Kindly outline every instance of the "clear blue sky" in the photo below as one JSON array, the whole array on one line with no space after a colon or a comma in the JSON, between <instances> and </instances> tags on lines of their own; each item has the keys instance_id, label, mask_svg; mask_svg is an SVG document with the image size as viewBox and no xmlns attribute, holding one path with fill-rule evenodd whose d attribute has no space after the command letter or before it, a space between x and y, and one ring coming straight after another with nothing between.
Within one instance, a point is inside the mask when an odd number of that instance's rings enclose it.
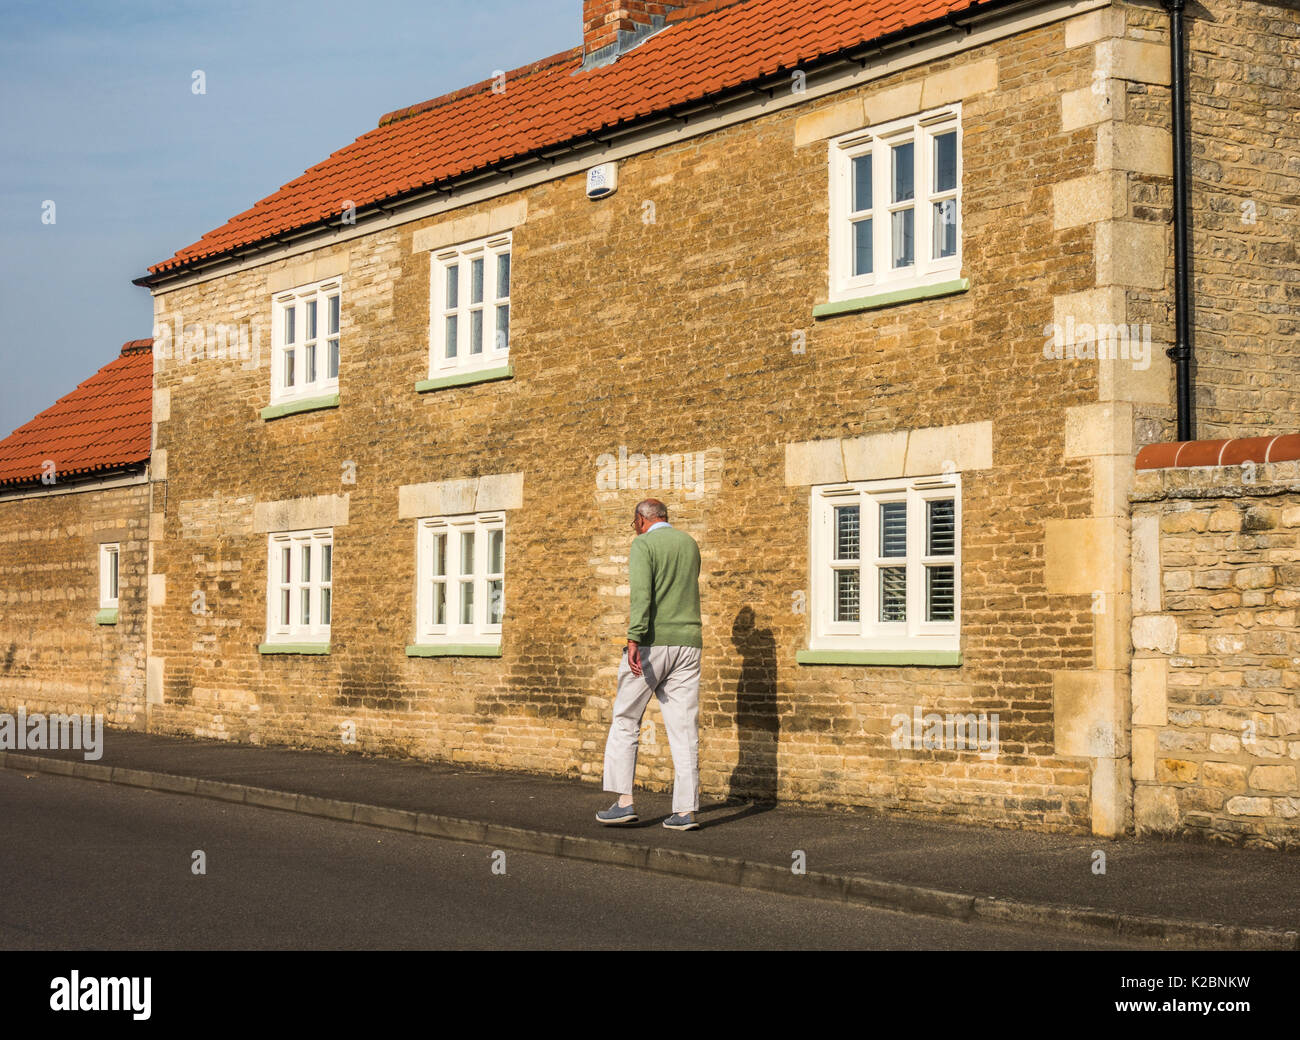
<instances>
[{"instance_id":1,"label":"clear blue sky","mask_svg":"<svg viewBox=\"0 0 1300 1040\"><path fill-rule=\"evenodd\" d=\"M130 284L151 263L165 259L374 126L384 112L434 97L581 43L581 0L349 0L0 0L0 312L6 317L0 338L0 438L24 423L113 358L123 341L152 334L152 303L148 291ZM44 200L54 201L56 224L41 223ZM206 95L192 92L193 71L205 72Z\"/></svg>"}]
</instances>

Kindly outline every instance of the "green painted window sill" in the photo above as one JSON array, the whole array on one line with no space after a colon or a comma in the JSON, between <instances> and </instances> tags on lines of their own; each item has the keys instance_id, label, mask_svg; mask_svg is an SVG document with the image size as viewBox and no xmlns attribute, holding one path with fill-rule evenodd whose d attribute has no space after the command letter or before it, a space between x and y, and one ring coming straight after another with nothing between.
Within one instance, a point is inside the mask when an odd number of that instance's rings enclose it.
<instances>
[{"instance_id":1,"label":"green painted window sill","mask_svg":"<svg viewBox=\"0 0 1300 1040\"><path fill-rule=\"evenodd\" d=\"M886 307L919 300L948 296L967 291L970 283L968 279L963 278L935 284L880 293L864 297L815 305L812 316L816 319Z\"/></svg>"},{"instance_id":2,"label":"green painted window sill","mask_svg":"<svg viewBox=\"0 0 1300 1040\"><path fill-rule=\"evenodd\" d=\"M293 414L338 407L340 403L340 397L338 393L318 397L268 406L260 411L260 417L264 420L270 420Z\"/></svg>"},{"instance_id":3,"label":"green painted window sill","mask_svg":"<svg viewBox=\"0 0 1300 1040\"><path fill-rule=\"evenodd\" d=\"M326 655L330 653L330 643L261 643L258 648L259 654L289 654Z\"/></svg>"},{"instance_id":4,"label":"green painted window sill","mask_svg":"<svg viewBox=\"0 0 1300 1040\"><path fill-rule=\"evenodd\" d=\"M460 373L447 376L423 380L415 383L415 390L420 393L453 387L503 380L513 378L513 367L509 365L492 368Z\"/></svg>"},{"instance_id":5,"label":"green painted window sill","mask_svg":"<svg viewBox=\"0 0 1300 1040\"><path fill-rule=\"evenodd\" d=\"M498 658L502 656L500 644L426 644L406 646L406 656L411 657L448 657L452 656L491 657Z\"/></svg>"},{"instance_id":6,"label":"green painted window sill","mask_svg":"<svg viewBox=\"0 0 1300 1040\"><path fill-rule=\"evenodd\" d=\"M796 662L803 665L857 665L955 667L962 664L960 652L912 650L904 651L801 650L796 653Z\"/></svg>"},{"instance_id":7,"label":"green painted window sill","mask_svg":"<svg viewBox=\"0 0 1300 1040\"><path fill-rule=\"evenodd\" d=\"M100 625L115 625L118 621L119 612L118 608L106 608L98 611L96 618L96 623Z\"/></svg>"}]
</instances>

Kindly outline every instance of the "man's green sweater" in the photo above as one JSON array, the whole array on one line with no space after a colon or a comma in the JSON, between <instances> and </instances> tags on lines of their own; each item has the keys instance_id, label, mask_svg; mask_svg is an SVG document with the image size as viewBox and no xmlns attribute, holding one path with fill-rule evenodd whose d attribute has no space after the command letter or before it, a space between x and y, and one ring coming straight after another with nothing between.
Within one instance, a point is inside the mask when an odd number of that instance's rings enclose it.
<instances>
[{"instance_id":1,"label":"man's green sweater","mask_svg":"<svg viewBox=\"0 0 1300 1040\"><path fill-rule=\"evenodd\" d=\"M631 604L628 639L642 645L666 645L702 648L702 627L698 583L700 556L698 545L690 535L667 526L637 536L632 543L629 561Z\"/></svg>"}]
</instances>

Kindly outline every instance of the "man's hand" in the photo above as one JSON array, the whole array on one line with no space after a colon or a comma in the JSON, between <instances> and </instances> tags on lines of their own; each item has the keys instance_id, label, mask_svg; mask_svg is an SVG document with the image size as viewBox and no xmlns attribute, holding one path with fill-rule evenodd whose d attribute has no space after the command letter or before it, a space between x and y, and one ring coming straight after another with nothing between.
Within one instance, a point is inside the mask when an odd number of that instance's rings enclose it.
<instances>
[{"instance_id":1,"label":"man's hand","mask_svg":"<svg viewBox=\"0 0 1300 1040\"><path fill-rule=\"evenodd\" d=\"M627 646L627 657L630 669L635 676L642 677L642 670L639 643L629 640Z\"/></svg>"}]
</instances>

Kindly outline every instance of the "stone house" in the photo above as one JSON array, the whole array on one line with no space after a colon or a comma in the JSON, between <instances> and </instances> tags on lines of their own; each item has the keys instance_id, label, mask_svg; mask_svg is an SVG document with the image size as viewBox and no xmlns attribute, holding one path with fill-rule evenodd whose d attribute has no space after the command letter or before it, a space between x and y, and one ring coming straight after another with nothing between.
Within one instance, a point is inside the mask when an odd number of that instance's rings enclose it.
<instances>
[{"instance_id":1,"label":"stone house","mask_svg":"<svg viewBox=\"0 0 1300 1040\"><path fill-rule=\"evenodd\" d=\"M124 343L118 356L60 400L0 442L0 710L65 711L104 715L109 724L123 728L145 728L144 679L147 650L150 494L149 474L153 369L150 339Z\"/></svg>"},{"instance_id":2,"label":"stone house","mask_svg":"<svg viewBox=\"0 0 1300 1040\"><path fill-rule=\"evenodd\" d=\"M1269 734L1283 760L1262 776L1234 760L1244 799L1267 798L1267 813L1234 833L1231 809L1197 809L1210 734L1174 767L1176 697L1138 718L1133 667L1166 604L1145 589L1135 623L1130 501L1139 449L1179 439L1267 436L1296 428L1297 110L1294 9L1283 2L1206 0L1186 29L1186 82L1172 74L1170 13L1156 4L1093 0L753 0L665 3L586 0L581 47L381 118L379 126L138 279L155 297L154 481L149 527L148 728L160 732L386 753L598 779L628 601L626 571L632 504L654 493L703 547L705 638L700 765L705 796L795 800L1108 836L1140 828L1294 837L1296 731ZM1180 238L1171 88L1182 86L1190 134L1190 235ZM672 765L652 707L643 735L641 778L666 788ZM1271 716L1295 709L1295 672L1273 662ZM1193 389L1164 351L1194 339ZM1197 306L1178 295L1191 259ZM1300 654L1283 621L1272 647Z\"/></svg>"}]
</instances>

